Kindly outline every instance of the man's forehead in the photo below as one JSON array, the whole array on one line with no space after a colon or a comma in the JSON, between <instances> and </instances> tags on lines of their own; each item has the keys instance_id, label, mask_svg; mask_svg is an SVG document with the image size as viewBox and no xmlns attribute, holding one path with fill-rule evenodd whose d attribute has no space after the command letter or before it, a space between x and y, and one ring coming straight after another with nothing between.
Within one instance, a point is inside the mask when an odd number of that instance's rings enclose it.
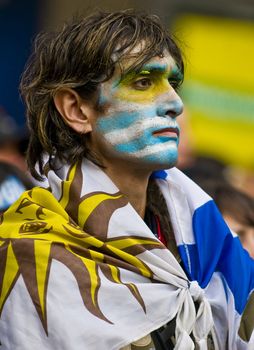
<instances>
[{"instance_id":1,"label":"man's forehead","mask_svg":"<svg viewBox=\"0 0 254 350\"><path fill-rule=\"evenodd\" d=\"M174 58L167 52L166 52L162 55L160 55L153 57L142 65L142 70L158 70L164 72L162 71L172 70L176 65Z\"/></svg>"},{"instance_id":2,"label":"man's forehead","mask_svg":"<svg viewBox=\"0 0 254 350\"><path fill-rule=\"evenodd\" d=\"M167 50L163 50L165 51L160 55L156 55L145 62L139 70L141 71L144 70L153 70L166 71L164 72L170 71L173 69L177 66L175 60ZM116 66L115 73L116 75L120 74L120 75L124 72L128 71L128 73L132 73L132 69L130 69L133 65L141 53L142 46L137 47L133 50L127 55L122 58L120 62ZM136 69L135 72L137 73Z\"/></svg>"}]
</instances>

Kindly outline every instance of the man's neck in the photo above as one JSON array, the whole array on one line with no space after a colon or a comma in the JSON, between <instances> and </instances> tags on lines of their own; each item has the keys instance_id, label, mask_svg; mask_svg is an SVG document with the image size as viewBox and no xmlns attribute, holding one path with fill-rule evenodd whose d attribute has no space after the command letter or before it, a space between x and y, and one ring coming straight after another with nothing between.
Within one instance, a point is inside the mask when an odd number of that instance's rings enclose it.
<instances>
[{"instance_id":1,"label":"man's neck","mask_svg":"<svg viewBox=\"0 0 254 350\"><path fill-rule=\"evenodd\" d=\"M127 198L130 203L141 217L144 218L145 214L146 204L146 199L148 182L150 174L148 171L137 171L133 166L133 169L126 169L126 167L120 167L114 168L111 166L104 169L105 172L111 179L119 189Z\"/></svg>"}]
</instances>

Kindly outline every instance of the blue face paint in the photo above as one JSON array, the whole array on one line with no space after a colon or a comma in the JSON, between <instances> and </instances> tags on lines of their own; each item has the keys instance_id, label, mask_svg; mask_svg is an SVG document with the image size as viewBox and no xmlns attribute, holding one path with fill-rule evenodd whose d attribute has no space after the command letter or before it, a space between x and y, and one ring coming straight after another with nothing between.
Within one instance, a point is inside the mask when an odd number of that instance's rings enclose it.
<instances>
[{"instance_id":1,"label":"blue face paint","mask_svg":"<svg viewBox=\"0 0 254 350\"><path fill-rule=\"evenodd\" d=\"M145 64L142 68L142 70L151 72L155 71L166 72L168 71L168 65L166 64L157 63L153 62L155 63L149 63Z\"/></svg>"},{"instance_id":2,"label":"blue face paint","mask_svg":"<svg viewBox=\"0 0 254 350\"><path fill-rule=\"evenodd\" d=\"M97 124L97 130L113 148L116 153L123 154L131 158L143 159L149 162L163 161L164 164L172 164L172 160L170 160L174 152L173 160L177 159L177 150L179 129L174 119L167 116L156 116L156 109L151 107L141 109L132 113L119 113L107 118L99 118ZM166 131L170 129L170 133ZM163 133L157 133L161 131Z\"/></svg>"},{"instance_id":3,"label":"blue face paint","mask_svg":"<svg viewBox=\"0 0 254 350\"><path fill-rule=\"evenodd\" d=\"M159 154L151 154L147 156L144 157L144 161L145 161L148 163L155 163L155 162L163 164L164 163L165 163L169 165L169 167L173 165L177 162L178 154L177 148L172 147L171 149L168 149L164 151L159 152Z\"/></svg>"},{"instance_id":4,"label":"blue face paint","mask_svg":"<svg viewBox=\"0 0 254 350\"><path fill-rule=\"evenodd\" d=\"M103 133L112 131L112 127L114 124L114 128L119 129L123 129L127 128L137 121L140 117L140 111L125 111L123 112L117 113L109 117L105 118L103 117L98 120L97 126L98 130L102 131ZM152 116L154 116L154 109L148 108L150 109L144 109L143 112L147 117Z\"/></svg>"},{"instance_id":5,"label":"blue face paint","mask_svg":"<svg viewBox=\"0 0 254 350\"><path fill-rule=\"evenodd\" d=\"M183 74L181 70L180 70L178 66L175 65L172 69L171 74L171 76L169 76L179 81L182 81L183 79Z\"/></svg>"},{"instance_id":6,"label":"blue face paint","mask_svg":"<svg viewBox=\"0 0 254 350\"><path fill-rule=\"evenodd\" d=\"M175 139L167 137L152 137L152 134L149 130L143 134L141 137L132 141L125 143L116 145L115 148L118 152L132 153L137 151L137 150L145 148L147 146L152 146L158 144L162 144L170 141L170 140L175 143L178 144L178 143L177 139Z\"/></svg>"},{"instance_id":7,"label":"blue face paint","mask_svg":"<svg viewBox=\"0 0 254 350\"><path fill-rule=\"evenodd\" d=\"M172 115L173 113L173 116L177 116L181 114L183 110L183 105L181 101L182 100L176 100L174 101L173 101L169 104L159 105L157 109L157 115L162 116L170 115L170 110Z\"/></svg>"}]
</instances>

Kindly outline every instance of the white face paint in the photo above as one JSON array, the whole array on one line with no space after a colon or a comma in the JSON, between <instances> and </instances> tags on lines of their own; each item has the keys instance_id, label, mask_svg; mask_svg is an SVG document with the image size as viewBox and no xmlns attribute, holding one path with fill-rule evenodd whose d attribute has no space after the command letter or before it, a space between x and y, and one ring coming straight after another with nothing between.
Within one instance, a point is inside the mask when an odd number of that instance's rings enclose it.
<instances>
[{"instance_id":1,"label":"white face paint","mask_svg":"<svg viewBox=\"0 0 254 350\"><path fill-rule=\"evenodd\" d=\"M99 100L100 110L105 111L102 113L98 113L96 117L93 130L91 134L91 147L97 154L108 159L121 159L150 167L154 170L173 166L176 162L178 153L177 149L179 138L179 129L175 119L183 111L183 105L181 100L174 89L174 85L177 85L181 79L179 70L171 56L167 53L164 57L155 57L145 64L139 73L130 73L122 78L121 77L120 71L116 71L111 79L101 85Z\"/></svg>"}]
</instances>

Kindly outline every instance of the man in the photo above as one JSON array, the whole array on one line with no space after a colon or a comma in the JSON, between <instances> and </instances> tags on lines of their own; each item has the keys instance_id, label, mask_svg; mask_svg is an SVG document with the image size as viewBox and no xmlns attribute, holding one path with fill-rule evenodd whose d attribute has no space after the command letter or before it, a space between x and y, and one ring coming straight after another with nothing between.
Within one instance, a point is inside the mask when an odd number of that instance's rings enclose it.
<instances>
[{"instance_id":1,"label":"man","mask_svg":"<svg viewBox=\"0 0 254 350\"><path fill-rule=\"evenodd\" d=\"M253 289L253 262L227 227L210 197L175 168L179 131L176 119L184 107L176 91L183 79L183 64L179 48L154 16L141 15L130 11L113 13L98 13L65 26L60 32L41 35L36 41L34 53L23 76L21 88L27 107L28 124L31 132L28 159L30 170L37 179L46 176L50 187L46 189L36 188L26 193L3 215L0 227L1 257L0 337L3 349L151 349L247 349L251 344L252 323L241 317L247 305L247 312L251 310L251 293Z\"/></svg>"}]
</instances>

